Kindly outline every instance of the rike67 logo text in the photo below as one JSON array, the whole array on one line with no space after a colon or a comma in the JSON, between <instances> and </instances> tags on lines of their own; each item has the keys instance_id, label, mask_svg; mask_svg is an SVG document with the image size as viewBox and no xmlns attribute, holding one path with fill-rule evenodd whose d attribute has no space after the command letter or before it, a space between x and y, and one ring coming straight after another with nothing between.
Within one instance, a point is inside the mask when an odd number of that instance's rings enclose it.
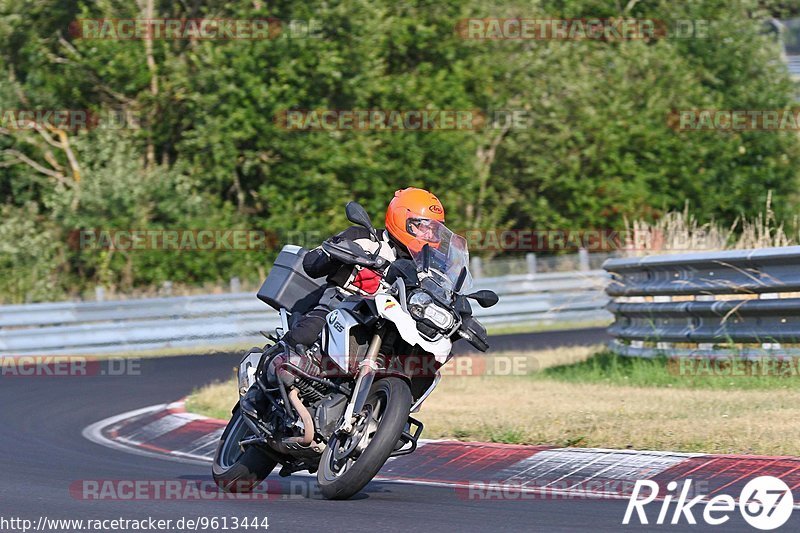
<instances>
[{"instance_id":1,"label":"rike67 logo text","mask_svg":"<svg viewBox=\"0 0 800 533\"><path fill-rule=\"evenodd\" d=\"M780 479L770 476L760 476L749 481L742 490L737 501L733 496L726 494L719 494L711 498L707 495L690 496L692 489L692 479L685 480L680 488L676 480L667 484L667 493L660 495L658 483L650 480L637 480L635 484L621 524L628 525L636 512L633 523L647 524L652 523L660 525L685 523L696 524L695 512L706 524L715 526L726 523L737 510L746 522L756 529L765 530L773 530L785 524L791 515L794 503L790 488ZM652 515L648 517L645 507L657 499L663 499L655 522L650 522ZM670 514L670 506L674 502L674 509ZM649 508L655 511L657 504Z\"/></svg>"}]
</instances>

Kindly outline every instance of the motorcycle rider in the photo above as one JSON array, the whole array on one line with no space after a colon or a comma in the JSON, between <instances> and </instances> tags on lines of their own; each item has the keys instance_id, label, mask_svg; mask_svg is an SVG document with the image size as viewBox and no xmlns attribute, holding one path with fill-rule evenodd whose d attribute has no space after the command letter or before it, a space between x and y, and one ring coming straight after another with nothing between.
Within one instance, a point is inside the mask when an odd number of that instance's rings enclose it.
<instances>
[{"instance_id":1,"label":"motorcycle rider","mask_svg":"<svg viewBox=\"0 0 800 533\"><path fill-rule=\"evenodd\" d=\"M426 190L415 188L407 188L396 191L386 210L385 221L386 230L378 230L378 242L373 241L366 227L352 226L329 239L334 242L341 240L353 241L368 253L375 254L385 259L384 266L378 271L354 265L346 265L332 258L320 246L310 251L303 258L303 267L308 275L315 278L326 277L327 286L316 306L298 319L274 349L282 350L286 354L275 359L302 361L305 350L315 342L322 331L327 314L348 295L357 294L373 295L380 286L380 280L391 262L401 258L410 258L410 251L419 252L425 244L434 242L435 234L432 221L445 222L445 211L438 198ZM271 364L269 369L260 368L255 383L241 400L240 405L243 411L253 417L258 417L259 409L266 405L265 390L271 387L268 382L283 378L275 373L276 364Z\"/></svg>"}]
</instances>

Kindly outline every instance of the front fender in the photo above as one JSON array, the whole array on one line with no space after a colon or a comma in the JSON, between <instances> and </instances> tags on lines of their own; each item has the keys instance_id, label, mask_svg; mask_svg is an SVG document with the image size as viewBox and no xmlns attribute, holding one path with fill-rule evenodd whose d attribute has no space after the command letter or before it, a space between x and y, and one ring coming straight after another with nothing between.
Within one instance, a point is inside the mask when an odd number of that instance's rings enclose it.
<instances>
[{"instance_id":1,"label":"front fender","mask_svg":"<svg viewBox=\"0 0 800 533\"><path fill-rule=\"evenodd\" d=\"M452 344L449 338L443 338L434 342L424 339L417 330L416 322L410 314L406 312L395 298L389 295L384 294L380 294L375 297L376 305L380 316L396 324L398 332L405 341L412 345L417 345L425 351L434 355L437 362L444 364L447 360L452 348Z\"/></svg>"}]
</instances>

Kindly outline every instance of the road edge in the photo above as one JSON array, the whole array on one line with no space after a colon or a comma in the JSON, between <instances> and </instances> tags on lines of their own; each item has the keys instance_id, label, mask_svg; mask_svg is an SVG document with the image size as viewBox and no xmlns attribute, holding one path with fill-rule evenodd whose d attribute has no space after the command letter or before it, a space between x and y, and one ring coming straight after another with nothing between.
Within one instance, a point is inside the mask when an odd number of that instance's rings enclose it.
<instances>
[{"instance_id":1,"label":"road edge","mask_svg":"<svg viewBox=\"0 0 800 533\"><path fill-rule=\"evenodd\" d=\"M458 496L470 500L525 499L546 498L629 499L637 480L654 481L664 487L672 481L681 482L691 478L698 493L710 498L717 494L737 494L748 480L757 475L770 475L783 479L795 492L795 509L800 507L800 458L736 455L716 455L659 451L568 448L438 440L425 440L414 454L390 459L375 479L381 481L449 487L455 490ZM81 434L90 441L120 451L154 458L208 466L227 422L187 412L183 400L155 405L106 418L86 427Z\"/></svg>"}]
</instances>

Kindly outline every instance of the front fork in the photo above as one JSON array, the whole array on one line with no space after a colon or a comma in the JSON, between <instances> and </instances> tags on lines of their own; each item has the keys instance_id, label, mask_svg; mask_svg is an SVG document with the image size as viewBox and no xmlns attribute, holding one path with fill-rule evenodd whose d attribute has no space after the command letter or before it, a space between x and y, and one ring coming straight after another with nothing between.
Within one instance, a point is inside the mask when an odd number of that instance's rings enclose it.
<instances>
[{"instance_id":1,"label":"front fork","mask_svg":"<svg viewBox=\"0 0 800 533\"><path fill-rule=\"evenodd\" d=\"M364 358L359 364L359 372L355 385L353 394L345 410L342 423L337 431L349 434L353 432L353 418L355 413L360 413L363 409L369 394L378 366L377 360L382 343L385 330L385 326L379 326L372 338L366 354Z\"/></svg>"}]
</instances>

